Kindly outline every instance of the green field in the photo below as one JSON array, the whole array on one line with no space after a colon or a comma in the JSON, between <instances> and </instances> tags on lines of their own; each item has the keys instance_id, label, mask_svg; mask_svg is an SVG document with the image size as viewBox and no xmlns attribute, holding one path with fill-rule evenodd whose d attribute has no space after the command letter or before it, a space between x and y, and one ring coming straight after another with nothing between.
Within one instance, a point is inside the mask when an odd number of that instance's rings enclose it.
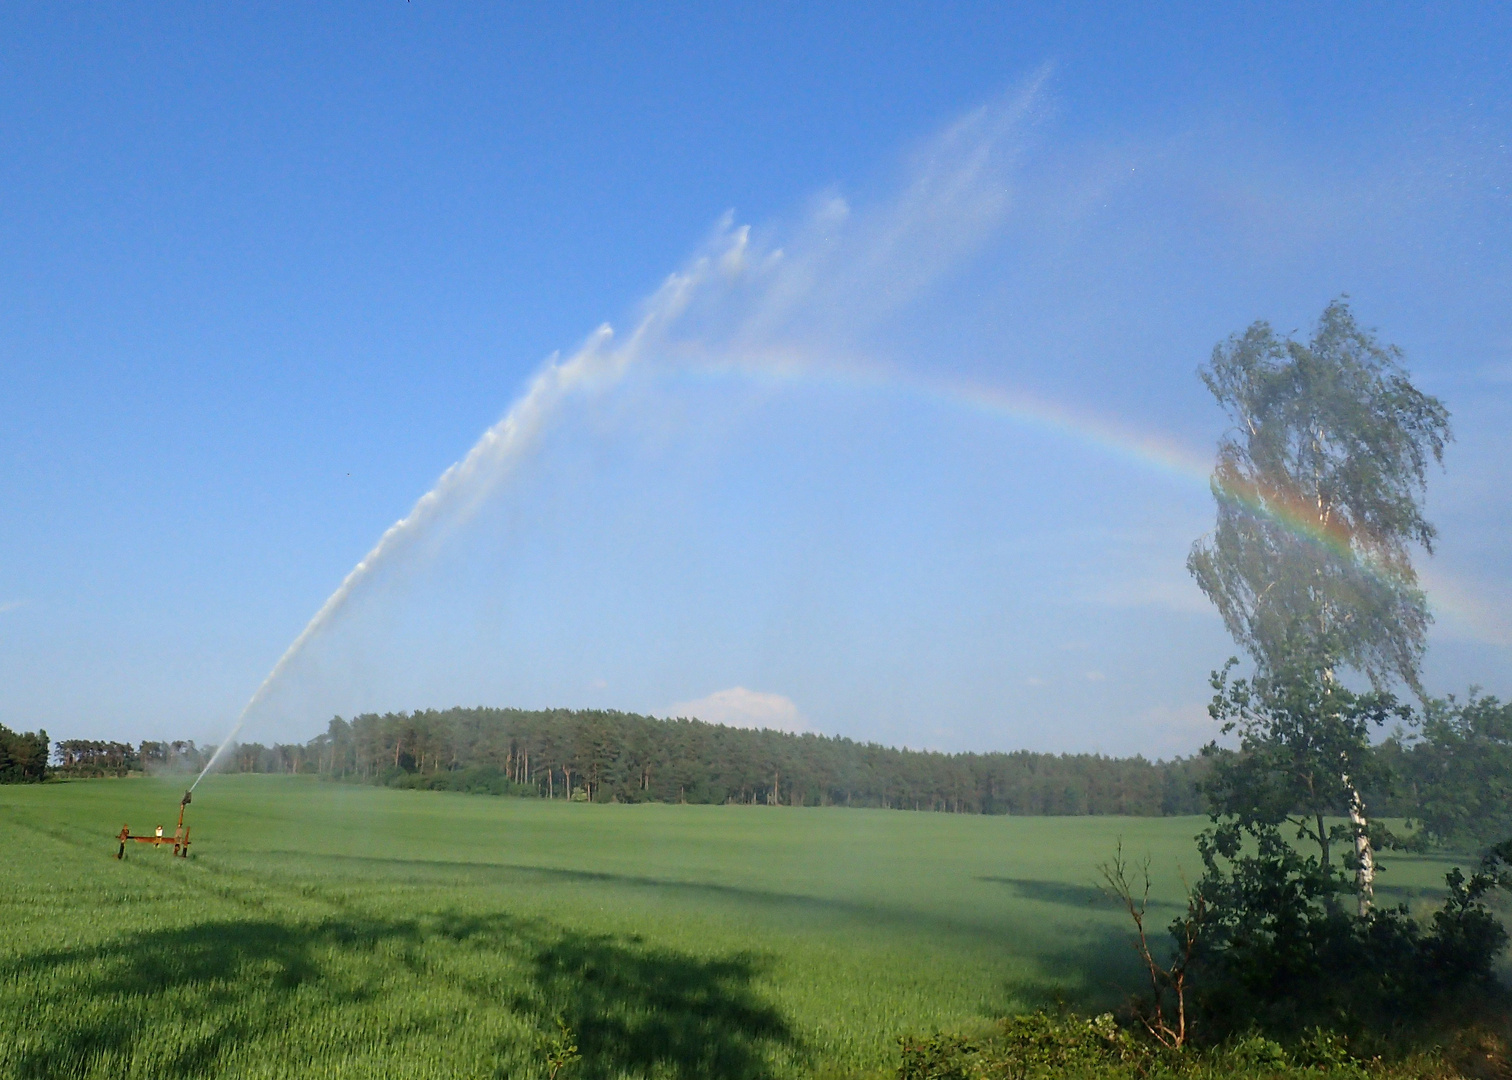
<instances>
[{"instance_id":1,"label":"green field","mask_svg":"<svg viewBox=\"0 0 1512 1080\"><path fill-rule=\"evenodd\" d=\"M1160 904L1179 898L1178 863L1192 872L1199 819L1005 818L871 810L579 804L338 785L298 777L231 776L208 779L188 810L195 844L187 861L141 845L117 863L113 836L125 821L141 833L162 822L171 831L182 783L140 779L0 787L4 919L0 927L0 1076L544 1077L560 1020L572 1031L582 1057L560 1075L713 1078L888 1075L901 1032L970 1025L1059 998L1083 1009L1115 1004L1137 980L1126 924L1095 888L1096 867L1121 835L1130 855L1151 854ZM1384 898L1391 901L1442 881L1439 863L1392 858Z\"/></svg>"}]
</instances>

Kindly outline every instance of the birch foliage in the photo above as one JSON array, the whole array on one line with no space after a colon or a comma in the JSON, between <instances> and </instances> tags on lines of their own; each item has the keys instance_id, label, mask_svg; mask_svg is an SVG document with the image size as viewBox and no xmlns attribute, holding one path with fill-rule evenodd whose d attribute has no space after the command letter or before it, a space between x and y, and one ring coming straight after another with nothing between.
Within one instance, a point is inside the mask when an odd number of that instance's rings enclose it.
<instances>
[{"instance_id":1,"label":"birch foliage","mask_svg":"<svg viewBox=\"0 0 1512 1080\"><path fill-rule=\"evenodd\" d=\"M1228 629L1264 673L1301 653L1312 653L1326 667L1350 667L1366 675L1377 688L1397 677L1420 693L1420 665L1431 616L1411 561L1413 544L1431 553L1437 533L1423 507L1429 461L1440 463L1451 434L1448 411L1439 400L1416 389L1403 366L1401 351L1358 326L1344 298L1326 307L1309 342L1280 338L1264 320L1216 347L1200 376L1234 424L1219 444L1212 488L1217 504L1217 528L1192 548L1187 567L1221 614Z\"/></svg>"}]
</instances>

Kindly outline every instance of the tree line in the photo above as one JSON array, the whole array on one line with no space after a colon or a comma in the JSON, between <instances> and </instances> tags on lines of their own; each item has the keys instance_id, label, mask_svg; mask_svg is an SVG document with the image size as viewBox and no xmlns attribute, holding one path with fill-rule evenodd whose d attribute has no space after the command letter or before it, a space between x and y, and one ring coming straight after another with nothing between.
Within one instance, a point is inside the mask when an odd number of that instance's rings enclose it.
<instances>
[{"instance_id":1,"label":"tree line","mask_svg":"<svg viewBox=\"0 0 1512 1080\"><path fill-rule=\"evenodd\" d=\"M135 772L161 772L199 770L208 760L213 748L198 748L193 740L143 741L138 744L109 740L70 739L57 741L53 750L52 771L61 776L78 778L123 777Z\"/></svg>"},{"instance_id":2,"label":"tree line","mask_svg":"<svg viewBox=\"0 0 1512 1080\"><path fill-rule=\"evenodd\" d=\"M191 740L125 742L116 740L68 739L50 743L46 730L17 733L0 724L0 783L23 783L42 782L54 777L67 778L124 777L143 772L199 771L208 761L215 747L199 747Z\"/></svg>"},{"instance_id":3,"label":"tree line","mask_svg":"<svg viewBox=\"0 0 1512 1080\"><path fill-rule=\"evenodd\" d=\"M326 732L304 744L243 744L226 757L231 770L299 772L399 786L483 790L599 802L735 803L775 806L851 806L981 814L1054 815L1112 814L1150 816L1197 813L1203 805L1197 786L1207 764L1198 757L1161 761L1090 754L956 753L900 749L838 737L730 727L684 718L666 719L610 710L456 708L332 718Z\"/></svg>"},{"instance_id":4,"label":"tree line","mask_svg":"<svg viewBox=\"0 0 1512 1080\"><path fill-rule=\"evenodd\" d=\"M48 771L49 745L47 732L43 730L32 732L15 732L0 724L0 783L36 782L46 779Z\"/></svg>"},{"instance_id":5,"label":"tree line","mask_svg":"<svg viewBox=\"0 0 1512 1080\"><path fill-rule=\"evenodd\" d=\"M988 814L1173 816L1205 813L1237 773L1263 777L1279 767L1264 741L1236 751L1210 744L1197 755L1164 760L1021 751L953 754L894 748L837 737L724 727L690 719L664 719L616 711L456 708L333 718L326 732L304 744L241 744L225 758L227 771L302 773L388 785L599 801L832 805ZM1362 796L1381 817L1407 819L1411 830L1393 842L1475 852L1512 834L1512 703L1473 694L1466 700L1435 700L1401 732L1356 750ZM1347 805L1339 804L1327 814L1347 817Z\"/></svg>"},{"instance_id":6,"label":"tree line","mask_svg":"<svg viewBox=\"0 0 1512 1080\"><path fill-rule=\"evenodd\" d=\"M1242 762L1253 776L1272 772L1272 745L1261 741L1238 753L1211 745L1199 754L1167 760L1021 751L953 754L887 747L838 737L725 727L690 719L666 719L615 711L553 709L455 708L332 718L326 732L304 743L241 743L223 758L226 772L302 773L386 785L599 801L874 807L985 814L1169 816L1206 813L1215 783L1225 783ZM1417 844L1474 852L1512 834L1512 703L1472 694L1467 700L1432 700L1408 732L1357 750L1363 798L1382 817L1409 819ZM17 734L0 726L0 782L40 781L51 773L70 778L122 776L138 772L199 772L215 749L191 741L58 740L49 759L47 732Z\"/></svg>"}]
</instances>

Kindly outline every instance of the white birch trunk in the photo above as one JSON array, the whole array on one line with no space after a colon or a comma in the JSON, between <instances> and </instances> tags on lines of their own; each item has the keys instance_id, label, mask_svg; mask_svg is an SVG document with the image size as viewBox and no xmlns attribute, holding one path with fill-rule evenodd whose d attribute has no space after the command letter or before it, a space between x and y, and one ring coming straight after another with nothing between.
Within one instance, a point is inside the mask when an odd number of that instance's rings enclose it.
<instances>
[{"instance_id":1,"label":"white birch trunk","mask_svg":"<svg viewBox=\"0 0 1512 1080\"><path fill-rule=\"evenodd\" d=\"M1354 834L1354 846L1357 859L1356 878L1359 916L1363 917L1371 910L1373 899L1373 885L1375 873L1374 854L1367 834L1368 822L1359 792L1346 773L1342 778L1350 795L1349 817Z\"/></svg>"}]
</instances>

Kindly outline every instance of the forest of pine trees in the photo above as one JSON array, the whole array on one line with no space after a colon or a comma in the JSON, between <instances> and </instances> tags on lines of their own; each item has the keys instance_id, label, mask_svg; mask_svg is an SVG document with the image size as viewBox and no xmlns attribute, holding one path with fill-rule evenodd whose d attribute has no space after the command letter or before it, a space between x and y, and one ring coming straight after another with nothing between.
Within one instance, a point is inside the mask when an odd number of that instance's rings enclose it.
<instances>
[{"instance_id":1,"label":"forest of pine trees","mask_svg":"<svg viewBox=\"0 0 1512 1080\"><path fill-rule=\"evenodd\" d=\"M395 786L599 801L833 805L991 814L1163 816L1206 813L1210 807L1201 782L1232 752L1224 750L1164 762L1089 754L945 753L894 748L837 737L727 727L686 719L667 720L615 711L457 709L333 718L326 732L304 744L239 744L226 755L220 768L235 772L298 773ZM1512 702L1475 696L1432 703L1418 728L1373 747L1379 779L1366 796L1379 815L1412 820L1421 842L1474 851L1512 831ZM215 749L188 741L129 743L67 739L55 743L48 769L46 732L17 734L0 726L0 783L152 772L199 772Z\"/></svg>"},{"instance_id":2,"label":"forest of pine trees","mask_svg":"<svg viewBox=\"0 0 1512 1080\"><path fill-rule=\"evenodd\" d=\"M596 801L840 805L969 813L1036 815L1121 814L1145 816L1200 813L1205 806L1196 786L1208 763L1201 757L1162 762L1087 754L1057 755L1026 752L953 754L892 748L836 737L728 727L686 719L667 720L615 711L459 709L334 718L325 733L303 745L242 744L228 760L231 770L301 772L401 786L493 791Z\"/></svg>"}]
</instances>

